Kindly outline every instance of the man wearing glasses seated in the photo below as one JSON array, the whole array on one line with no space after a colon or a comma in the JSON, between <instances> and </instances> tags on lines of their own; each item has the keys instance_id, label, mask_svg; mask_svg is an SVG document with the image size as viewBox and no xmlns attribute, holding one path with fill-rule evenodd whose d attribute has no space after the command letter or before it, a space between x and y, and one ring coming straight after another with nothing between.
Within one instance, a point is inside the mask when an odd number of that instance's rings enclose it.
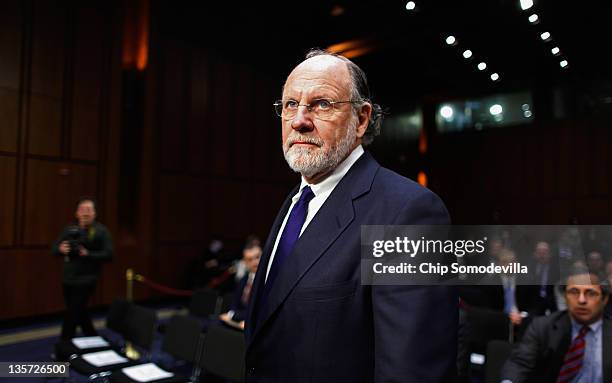
<instances>
[{"instance_id":1,"label":"man wearing glasses seated","mask_svg":"<svg viewBox=\"0 0 612 383\"><path fill-rule=\"evenodd\" d=\"M564 293L568 309L545 317L536 318L529 326L522 340L515 348L502 370L502 382L585 382L612 382L612 318L604 314L604 309L609 299L609 286L586 268L579 268L572 269L567 277Z\"/></svg>"}]
</instances>

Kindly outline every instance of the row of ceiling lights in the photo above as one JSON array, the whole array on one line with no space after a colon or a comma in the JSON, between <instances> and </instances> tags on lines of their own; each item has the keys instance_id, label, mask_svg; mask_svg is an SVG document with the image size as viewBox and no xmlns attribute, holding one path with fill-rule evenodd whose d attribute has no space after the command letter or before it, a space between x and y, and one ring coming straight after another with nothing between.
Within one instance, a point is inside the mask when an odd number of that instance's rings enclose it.
<instances>
[{"instance_id":1,"label":"row of ceiling lights","mask_svg":"<svg viewBox=\"0 0 612 383\"><path fill-rule=\"evenodd\" d=\"M459 44L456 37L452 35L448 35L445 40L446 44L450 46L455 46ZM470 49L463 49L462 56L467 60L472 60L474 55ZM480 61L475 67L480 71L484 71L489 67L485 61ZM495 82L501 80L500 76L497 72L493 72L489 76L491 80Z\"/></svg>"},{"instance_id":2,"label":"row of ceiling lights","mask_svg":"<svg viewBox=\"0 0 612 383\"><path fill-rule=\"evenodd\" d=\"M553 55L561 58L559 65L562 69L568 68L569 64L568 60L562 56L561 50L557 44L552 44L553 46L550 51ZM522 11L527 11L533 7L533 0L519 0ZM553 39L549 31L543 31L540 35L541 40L546 43L552 43ZM529 23L536 25L540 22L540 18L537 13L533 13L528 16ZM409 11L415 11L417 7L415 1L407 1L405 8ZM457 45L457 40L453 35L449 35L445 40L447 44L452 46ZM473 57L473 53L470 49L465 49L462 54L467 61ZM479 71L483 71L487 69L487 64L483 60L477 64L477 68ZM496 71L490 74L491 81L500 81L500 76Z\"/></svg>"},{"instance_id":3,"label":"row of ceiling lights","mask_svg":"<svg viewBox=\"0 0 612 383\"><path fill-rule=\"evenodd\" d=\"M459 45L456 37L452 35L448 35L445 40L447 45L452 46ZM474 55L470 49L463 49L462 56L467 60L472 60ZM416 3L413 1L408 1L405 6L406 10L411 11L416 11L417 9ZM480 71L484 71L488 68L488 64L484 61L480 61L475 67ZM501 80L500 74L496 72L492 72L489 76L491 81L496 82Z\"/></svg>"},{"instance_id":4,"label":"row of ceiling lights","mask_svg":"<svg viewBox=\"0 0 612 383\"><path fill-rule=\"evenodd\" d=\"M568 60L562 56L561 50L558 45L555 44L549 31L544 31L540 33L540 38L543 42L547 43L551 43L552 47L550 50L551 54L557 57L560 57L559 66L563 69L568 68L569 64ZM533 0L519 0L521 9L525 11L532 9L534 5ZM541 20L538 14L529 12L528 20L531 24L535 25L539 24Z\"/></svg>"}]
</instances>

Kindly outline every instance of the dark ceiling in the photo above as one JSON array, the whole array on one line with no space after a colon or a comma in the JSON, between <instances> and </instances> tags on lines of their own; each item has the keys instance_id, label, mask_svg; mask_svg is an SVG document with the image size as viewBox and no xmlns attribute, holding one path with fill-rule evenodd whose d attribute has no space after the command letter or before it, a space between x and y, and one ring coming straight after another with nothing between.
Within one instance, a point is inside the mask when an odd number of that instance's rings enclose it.
<instances>
[{"instance_id":1,"label":"dark ceiling","mask_svg":"<svg viewBox=\"0 0 612 383\"><path fill-rule=\"evenodd\" d=\"M410 102L425 97L439 98L569 84L606 82L612 77L608 41L612 34L608 25L609 14L603 7L603 3L559 0L535 0L532 9L522 11L517 0L416 0L417 10L410 12L405 9L406 1L391 0L374 2L324 1L296 2L262 1L242 4L238 2L197 2L191 3L159 1L152 3L158 27L164 35L219 49L231 57L253 65L275 75L285 76L310 47L324 47L350 40L365 41L371 52L353 59L368 72L374 94ZM458 39L458 46L447 46L444 40L450 33ZM541 22L533 26L527 19L531 13L538 13ZM540 38L540 32L551 32L553 41L545 43ZM464 48L472 49L474 56L466 61L461 54ZM556 45L560 47L563 58L553 56L549 50ZM475 65L484 60L488 65L487 71L479 72ZM493 71L500 73L501 80L494 83L488 78ZM560 69L559 62L566 57L570 65L565 69ZM337 16L331 15L334 8L343 12Z\"/></svg>"}]
</instances>

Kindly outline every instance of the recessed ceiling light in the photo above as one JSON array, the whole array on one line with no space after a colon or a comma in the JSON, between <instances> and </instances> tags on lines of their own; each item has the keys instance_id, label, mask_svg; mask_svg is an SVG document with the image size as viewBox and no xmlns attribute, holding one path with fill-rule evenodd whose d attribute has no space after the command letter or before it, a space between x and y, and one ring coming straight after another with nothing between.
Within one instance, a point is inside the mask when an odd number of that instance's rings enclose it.
<instances>
[{"instance_id":1,"label":"recessed ceiling light","mask_svg":"<svg viewBox=\"0 0 612 383\"><path fill-rule=\"evenodd\" d=\"M562 68L566 68L569 64L567 60L562 60L560 63L560 67Z\"/></svg>"},{"instance_id":2,"label":"recessed ceiling light","mask_svg":"<svg viewBox=\"0 0 612 383\"><path fill-rule=\"evenodd\" d=\"M445 106L442 106L439 113L440 113L441 117L448 120L452 119L454 112L452 107L448 105L443 105Z\"/></svg>"},{"instance_id":3,"label":"recessed ceiling light","mask_svg":"<svg viewBox=\"0 0 612 383\"><path fill-rule=\"evenodd\" d=\"M456 43L456 39L453 35L449 35L446 39L447 40L445 40L448 45L452 45Z\"/></svg>"},{"instance_id":4,"label":"recessed ceiling light","mask_svg":"<svg viewBox=\"0 0 612 383\"><path fill-rule=\"evenodd\" d=\"M409 10L414 10L416 7L416 5L414 1L408 1L406 5L406 9Z\"/></svg>"},{"instance_id":5,"label":"recessed ceiling light","mask_svg":"<svg viewBox=\"0 0 612 383\"><path fill-rule=\"evenodd\" d=\"M503 113L503 109L501 105L499 104L495 104L491 106L489 110L490 114L495 116L500 114Z\"/></svg>"},{"instance_id":6,"label":"recessed ceiling light","mask_svg":"<svg viewBox=\"0 0 612 383\"><path fill-rule=\"evenodd\" d=\"M538 15L537 14L533 14L528 17L529 22L533 24L533 23L537 23L539 19Z\"/></svg>"},{"instance_id":7,"label":"recessed ceiling light","mask_svg":"<svg viewBox=\"0 0 612 383\"><path fill-rule=\"evenodd\" d=\"M500 78L499 74L497 73L492 73L490 77L492 81L498 81Z\"/></svg>"},{"instance_id":8,"label":"recessed ceiling light","mask_svg":"<svg viewBox=\"0 0 612 383\"><path fill-rule=\"evenodd\" d=\"M470 59L468 58L472 57L472 51L468 49L463 52L463 57L467 59Z\"/></svg>"},{"instance_id":9,"label":"recessed ceiling light","mask_svg":"<svg viewBox=\"0 0 612 383\"><path fill-rule=\"evenodd\" d=\"M533 0L520 0L520 5L522 10L526 10L532 7L533 5Z\"/></svg>"},{"instance_id":10,"label":"recessed ceiling light","mask_svg":"<svg viewBox=\"0 0 612 383\"><path fill-rule=\"evenodd\" d=\"M485 70L487 68L487 64L484 62L480 62L477 66L477 68L481 71Z\"/></svg>"},{"instance_id":11,"label":"recessed ceiling light","mask_svg":"<svg viewBox=\"0 0 612 383\"><path fill-rule=\"evenodd\" d=\"M543 41L547 41L550 40L551 36L552 35L548 32L542 32L540 36Z\"/></svg>"},{"instance_id":12,"label":"recessed ceiling light","mask_svg":"<svg viewBox=\"0 0 612 383\"><path fill-rule=\"evenodd\" d=\"M551 49L551 53L554 55L558 55L560 52L560 48L558 47L554 47Z\"/></svg>"}]
</instances>

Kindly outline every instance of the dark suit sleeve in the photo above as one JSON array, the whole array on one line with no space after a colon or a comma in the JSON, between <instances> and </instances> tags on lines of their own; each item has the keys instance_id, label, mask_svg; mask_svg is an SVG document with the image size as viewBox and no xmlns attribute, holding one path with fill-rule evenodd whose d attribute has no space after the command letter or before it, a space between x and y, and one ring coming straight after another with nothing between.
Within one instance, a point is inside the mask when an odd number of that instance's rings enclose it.
<instances>
[{"instance_id":1,"label":"dark suit sleeve","mask_svg":"<svg viewBox=\"0 0 612 383\"><path fill-rule=\"evenodd\" d=\"M513 350L510 357L503 366L501 373L501 380L508 380L514 383L518 383L525 382L535 369L537 360L539 353L539 346L540 342L538 340L544 330L541 325L541 319L535 319L528 327L521 341Z\"/></svg>"},{"instance_id":2,"label":"dark suit sleeve","mask_svg":"<svg viewBox=\"0 0 612 383\"><path fill-rule=\"evenodd\" d=\"M372 300L375 336L375 383L402 382L442 382L454 380L456 374L458 317L458 296L455 288L446 286L391 286L372 286ZM448 213L439 198L432 193L423 190L418 197L408 202L392 223L396 225L425 224L449 224Z\"/></svg>"}]
</instances>

